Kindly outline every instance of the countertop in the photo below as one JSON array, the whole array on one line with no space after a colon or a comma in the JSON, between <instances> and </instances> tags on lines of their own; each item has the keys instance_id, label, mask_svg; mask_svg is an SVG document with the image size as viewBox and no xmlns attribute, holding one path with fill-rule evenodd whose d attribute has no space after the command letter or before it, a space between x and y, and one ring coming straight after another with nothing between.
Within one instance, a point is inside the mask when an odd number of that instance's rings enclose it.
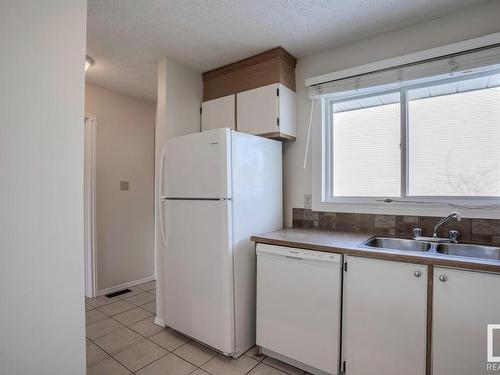
<instances>
[{"instance_id":1,"label":"countertop","mask_svg":"<svg viewBox=\"0 0 500 375\"><path fill-rule=\"evenodd\" d=\"M312 250L345 254L356 256L429 265L459 268L492 272L500 272L500 261L484 259L452 256L436 253L419 252L359 247L362 243L374 235L367 233L340 232L314 229L292 228L294 229L285 229L260 235L251 236L251 240L257 243L261 243Z\"/></svg>"}]
</instances>

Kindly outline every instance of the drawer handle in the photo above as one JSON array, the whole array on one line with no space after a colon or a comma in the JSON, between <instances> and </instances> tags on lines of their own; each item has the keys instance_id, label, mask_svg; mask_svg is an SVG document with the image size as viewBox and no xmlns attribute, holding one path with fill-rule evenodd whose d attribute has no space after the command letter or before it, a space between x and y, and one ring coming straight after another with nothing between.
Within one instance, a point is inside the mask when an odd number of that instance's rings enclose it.
<instances>
[{"instance_id":1,"label":"drawer handle","mask_svg":"<svg viewBox=\"0 0 500 375\"><path fill-rule=\"evenodd\" d=\"M414 276L418 278L420 278L422 276L422 272L418 270L414 272Z\"/></svg>"},{"instance_id":2,"label":"drawer handle","mask_svg":"<svg viewBox=\"0 0 500 375\"><path fill-rule=\"evenodd\" d=\"M447 276L443 274L444 275L440 275L439 278L439 279L441 282L445 282L449 279L448 278Z\"/></svg>"}]
</instances>

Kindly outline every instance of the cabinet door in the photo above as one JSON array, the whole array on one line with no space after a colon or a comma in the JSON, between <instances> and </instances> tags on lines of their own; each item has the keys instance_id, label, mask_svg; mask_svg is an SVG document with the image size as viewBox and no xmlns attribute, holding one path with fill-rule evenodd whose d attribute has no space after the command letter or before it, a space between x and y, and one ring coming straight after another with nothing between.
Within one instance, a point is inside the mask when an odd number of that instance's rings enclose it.
<instances>
[{"instance_id":1,"label":"cabinet door","mask_svg":"<svg viewBox=\"0 0 500 375\"><path fill-rule=\"evenodd\" d=\"M433 358L433 375L475 375L496 373L487 369L487 324L500 324L500 300L498 296L500 288L500 275L436 267L434 273L432 354ZM500 332L496 330L493 343L495 350L493 355L500 356Z\"/></svg>"},{"instance_id":2,"label":"cabinet door","mask_svg":"<svg viewBox=\"0 0 500 375\"><path fill-rule=\"evenodd\" d=\"M202 131L204 131L219 128L226 128L235 129L235 95L229 95L227 96L203 102L202 105Z\"/></svg>"},{"instance_id":3,"label":"cabinet door","mask_svg":"<svg viewBox=\"0 0 500 375\"><path fill-rule=\"evenodd\" d=\"M280 83L279 88L280 92L279 97L279 116L280 122L279 126L280 132L289 136L296 137L296 93Z\"/></svg>"},{"instance_id":4,"label":"cabinet door","mask_svg":"<svg viewBox=\"0 0 500 375\"><path fill-rule=\"evenodd\" d=\"M424 375L426 370L427 282L427 266L420 265L348 256L347 261L347 270L344 275L344 351L343 358L346 368L346 374L351 375L382 374L387 375Z\"/></svg>"},{"instance_id":5,"label":"cabinet door","mask_svg":"<svg viewBox=\"0 0 500 375\"><path fill-rule=\"evenodd\" d=\"M237 130L243 132L253 134L263 134L279 132L278 121L279 110L278 106L279 104L277 92L278 84L272 84L246 91L237 94Z\"/></svg>"}]
</instances>

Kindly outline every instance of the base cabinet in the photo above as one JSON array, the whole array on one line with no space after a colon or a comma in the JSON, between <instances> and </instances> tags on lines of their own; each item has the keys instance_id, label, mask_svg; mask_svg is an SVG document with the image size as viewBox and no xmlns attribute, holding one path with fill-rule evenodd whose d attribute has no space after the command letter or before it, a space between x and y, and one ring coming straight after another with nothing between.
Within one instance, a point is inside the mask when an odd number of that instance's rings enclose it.
<instances>
[{"instance_id":1,"label":"base cabinet","mask_svg":"<svg viewBox=\"0 0 500 375\"><path fill-rule=\"evenodd\" d=\"M293 365L314 363L314 369L333 374L337 363L341 375L366 375L370 374L401 375L481 375L500 374L500 273L493 273L344 255L342 293L333 287L340 284L339 267L335 278L318 281L321 273L314 269L305 277L306 263L301 257L286 257L290 271L286 279L282 264L269 262L265 267L258 262L257 299L257 344L284 356L282 360ZM337 357L338 347L327 347L336 340L321 339L338 335L338 331L329 336L329 330L337 329L341 320L341 335L340 362ZM311 361L312 357L327 352L332 352L328 368ZM325 308L330 301L332 305L342 299L342 318ZM274 307L273 314L262 307L264 299ZM273 283L276 290L272 293L265 294ZM269 278L263 279L259 273L265 272ZM274 347L288 348L285 353ZM276 339L281 339L278 346L273 344ZM276 330L281 330L281 335L275 335ZM313 310L304 312L306 307Z\"/></svg>"},{"instance_id":2,"label":"base cabinet","mask_svg":"<svg viewBox=\"0 0 500 375\"><path fill-rule=\"evenodd\" d=\"M454 269L435 267L434 272L433 316L432 347L432 375L476 375L500 373L500 363L488 363L487 348L487 324L500 324L500 275ZM493 355L500 357L500 325L492 336Z\"/></svg>"},{"instance_id":3,"label":"base cabinet","mask_svg":"<svg viewBox=\"0 0 500 375\"><path fill-rule=\"evenodd\" d=\"M421 265L347 256L347 270L344 275L343 350L342 360L345 364L345 375L383 374L388 375L425 375L426 367L427 283L427 266Z\"/></svg>"}]
</instances>

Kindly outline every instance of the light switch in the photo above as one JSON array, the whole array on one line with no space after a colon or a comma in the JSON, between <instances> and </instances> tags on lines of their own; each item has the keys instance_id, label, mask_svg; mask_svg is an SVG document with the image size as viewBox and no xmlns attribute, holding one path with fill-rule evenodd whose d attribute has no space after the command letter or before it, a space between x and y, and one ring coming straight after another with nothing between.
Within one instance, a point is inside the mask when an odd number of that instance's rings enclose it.
<instances>
[{"instance_id":1,"label":"light switch","mask_svg":"<svg viewBox=\"0 0 500 375\"><path fill-rule=\"evenodd\" d=\"M120 191L129 191L129 181L120 181Z\"/></svg>"}]
</instances>

